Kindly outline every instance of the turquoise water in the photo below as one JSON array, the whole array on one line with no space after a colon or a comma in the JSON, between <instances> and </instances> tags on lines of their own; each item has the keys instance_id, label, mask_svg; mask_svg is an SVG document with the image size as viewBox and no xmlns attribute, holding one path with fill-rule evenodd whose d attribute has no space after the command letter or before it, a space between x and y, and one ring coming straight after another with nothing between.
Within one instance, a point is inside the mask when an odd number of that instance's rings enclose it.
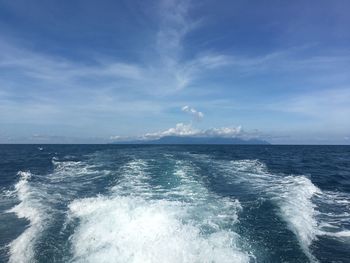
<instances>
[{"instance_id":1,"label":"turquoise water","mask_svg":"<svg viewBox=\"0 0 350 263\"><path fill-rule=\"evenodd\" d=\"M344 146L185 146L53 145L0 145L0 247L0 262L350 262L350 147Z\"/></svg>"}]
</instances>

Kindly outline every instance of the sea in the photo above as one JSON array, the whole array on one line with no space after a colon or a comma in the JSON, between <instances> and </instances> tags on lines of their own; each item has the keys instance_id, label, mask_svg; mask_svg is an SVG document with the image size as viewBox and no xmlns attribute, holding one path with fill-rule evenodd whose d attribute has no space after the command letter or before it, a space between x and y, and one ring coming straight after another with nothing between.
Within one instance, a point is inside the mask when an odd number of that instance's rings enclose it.
<instances>
[{"instance_id":1,"label":"sea","mask_svg":"<svg viewBox=\"0 0 350 263\"><path fill-rule=\"evenodd\" d=\"M157 263L188 262L192 263L263 262L350 262L350 146L211 145L105 145L0 145L0 262L84 262Z\"/></svg>"}]
</instances>

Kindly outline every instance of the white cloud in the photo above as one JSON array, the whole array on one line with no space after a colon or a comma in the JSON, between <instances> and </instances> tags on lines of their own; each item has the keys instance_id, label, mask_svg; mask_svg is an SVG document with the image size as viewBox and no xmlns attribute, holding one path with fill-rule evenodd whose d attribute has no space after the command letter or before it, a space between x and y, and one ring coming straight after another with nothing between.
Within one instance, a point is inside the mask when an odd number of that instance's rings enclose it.
<instances>
[{"instance_id":1,"label":"white cloud","mask_svg":"<svg viewBox=\"0 0 350 263\"><path fill-rule=\"evenodd\" d=\"M0 69L5 70L19 78L23 76L30 79L31 86L58 89L62 92L76 90L96 89L95 81L99 81L99 89L120 90L128 90L149 95L168 95L186 88L196 81L206 76L207 71L229 66L238 72L251 73L266 69L281 69L306 66L331 64L339 61L339 57L316 58L310 61L299 61L292 59L295 49L277 52L258 57L236 57L202 50L191 59L186 59L183 55L185 37L201 25L201 21L195 21L190 17L191 2L187 0L163 0L159 6L158 11L160 27L154 35L156 49L155 54L148 59L138 63L130 63L114 58L107 60L97 56L89 58L89 64L79 63L73 60L26 49L11 41L6 42L6 37L0 41ZM19 85L16 80L8 80L2 79L0 83L2 87ZM340 61L348 62L350 58L346 57Z\"/></svg>"},{"instance_id":2,"label":"white cloud","mask_svg":"<svg viewBox=\"0 0 350 263\"><path fill-rule=\"evenodd\" d=\"M244 132L241 126L235 127L227 127L204 129L197 129L192 126L192 124L177 123L176 126L163 131L160 131L152 133L147 133L141 136L134 138L129 137L111 136L110 139L113 140L124 141L136 139L147 140L158 139L167 136L172 136L193 137L209 137L232 138L238 137L243 138L252 138L257 137L256 132L252 133Z\"/></svg>"},{"instance_id":3,"label":"white cloud","mask_svg":"<svg viewBox=\"0 0 350 263\"><path fill-rule=\"evenodd\" d=\"M203 119L204 115L202 112L198 111L197 110L186 105L187 106L182 107L182 111L187 113L191 115L195 120L199 120Z\"/></svg>"},{"instance_id":4,"label":"white cloud","mask_svg":"<svg viewBox=\"0 0 350 263\"><path fill-rule=\"evenodd\" d=\"M159 9L160 17L160 28L156 36L156 43L157 49L160 59L160 65L156 74L162 73L162 75L173 81L167 82L167 86L173 91L184 89L196 79L201 77L207 70L214 69L228 64L228 57L219 54L205 53L197 54L194 59L184 60L182 52L183 52L183 42L187 34L199 27L201 25L201 21L195 21L190 18L189 11L191 7L191 2L188 0L162 0Z\"/></svg>"},{"instance_id":5,"label":"white cloud","mask_svg":"<svg viewBox=\"0 0 350 263\"><path fill-rule=\"evenodd\" d=\"M161 131L153 133L148 133L142 136L141 137L145 139L155 139L160 138L166 136L195 136L199 134L200 132L200 130L194 129L191 124L178 123L174 128L170 128L164 131Z\"/></svg>"},{"instance_id":6,"label":"white cloud","mask_svg":"<svg viewBox=\"0 0 350 263\"><path fill-rule=\"evenodd\" d=\"M201 78L206 71L227 65L229 59L221 54L204 53L198 54L192 59L184 59L183 52L183 42L186 35L197 28L201 24L191 19L189 13L190 1L184 0L165 0L160 2L158 10L159 27L158 31L154 32L155 50L148 50L155 53L147 59L141 60L140 63L131 63L115 58L105 59L103 54L89 57L89 63L79 63L72 59L55 56L23 48L19 43L3 38L0 42L0 69L18 77L29 78L32 87L55 87L61 91L76 89L97 89L94 81L98 81L100 90L106 87L117 90L124 89L132 90L149 95L165 95L177 92L187 87L196 80ZM17 81L3 79L0 83L2 87L17 85Z\"/></svg>"}]
</instances>

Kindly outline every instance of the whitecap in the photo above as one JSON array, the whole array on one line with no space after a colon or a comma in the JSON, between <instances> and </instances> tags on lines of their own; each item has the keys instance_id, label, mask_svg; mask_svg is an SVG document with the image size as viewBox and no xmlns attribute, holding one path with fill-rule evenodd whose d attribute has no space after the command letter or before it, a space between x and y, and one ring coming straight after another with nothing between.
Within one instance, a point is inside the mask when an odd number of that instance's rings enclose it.
<instances>
[{"instance_id":1,"label":"whitecap","mask_svg":"<svg viewBox=\"0 0 350 263\"><path fill-rule=\"evenodd\" d=\"M234 176L235 181L243 183L267 196L278 205L281 218L287 223L288 227L296 236L302 249L312 262L317 260L310 251L311 244L321 235L330 236L336 238L347 238L349 232L344 225L344 222L349 222L349 198L348 194L335 192L322 192L308 177L301 175L294 175L284 176L269 173L266 165L257 160L238 160L228 163L220 163L227 173L226 176Z\"/></svg>"},{"instance_id":2,"label":"whitecap","mask_svg":"<svg viewBox=\"0 0 350 263\"><path fill-rule=\"evenodd\" d=\"M280 176L269 173L265 164L257 160L236 160L238 161L223 162L218 165L226 170L225 176L234 177L235 182L244 183L247 187L252 188L264 195L274 202L279 207L279 214L283 220L287 223L288 228L292 231L297 238L300 245L306 256L312 261L317 261L310 251L309 247L319 234L318 223L316 216L318 212L316 204L313 202L313 198L321 193L321 190L312 183L310 179L304 176Z\"/></svg>"},{"instance_id":3,"label":"whitecap","mask_svg":"<svg viewBox=\"0 0 350 263\"><path fill-rule=\"evenodd\" d=\"M18 237L9 244L9 248L10 254L9 262L32 262L34 258L35 253L34 248L38 237L45 227L46 216L45 209L38 199L38 195L40 195L37 189L33 189L29 182L29 181L32 176L31 172L23 172L21 171L17 173L20 177L20 180L16 183L14 192L17 196L20 202L20 203L15 206L6 212L11 212L16 214L18 218L24 218L29 220L29 227Z\"/></svg>"},{"instance_id":4,"label":"whitecap","mask_svg":"<svg viewBox=\"0 0 350 263\"><path fill-rule=\"evenodd\" d=\"M180 262L250 262L251 256L248 252L243 251L238 245L240 236L230 229L224 227L226 223L234 224L238 219L237 213L242 209L238 201L220 197L209 191L195 176L195 168L189 162L181 161L176 161L174 165L173 180L181 180L172 187L150 184L152 176L148 161L137 159L130 162L121 168L122 176L111 190L110 195L74 200L69 206L69 216L71 220L78 219L79 224L71 238L73 253L72 262Z\"/></svg>"},{"instance_id":5,"label":"whitecap","mask_svg":"<svg viewBox=\"0 0 350 263\"><path fill-rule=\"evenodd\" d=\"M97 198L77 200L70 205L71 216L80 218L80 224L72 238L74 254L74 262L160 262L249 262L249 257L238 248L234 249L237 237L233 232L225 231L218 231L206 236L201 233L201 229L194 224L182 222L182 218L186 217L187 209L180 203L165 201L146 201L142 198L132 197L116 197L112 198L102 197Z\"/></svg>"}]
</instances>

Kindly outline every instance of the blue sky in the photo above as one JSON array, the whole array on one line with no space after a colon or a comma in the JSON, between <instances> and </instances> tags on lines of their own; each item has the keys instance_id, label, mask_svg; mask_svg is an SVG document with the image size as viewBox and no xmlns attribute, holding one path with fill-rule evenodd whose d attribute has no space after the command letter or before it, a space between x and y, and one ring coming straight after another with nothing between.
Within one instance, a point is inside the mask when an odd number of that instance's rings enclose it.
<instances>
[{"instance_id":1,"label":"blue sky","mask_svg":"<svg viewBox=\"0 0 350 263\"><path fill-rule=\"evenodd\" d=\"M175 134L259 137L274 143L350 144L350 1L340 1L195 1L184 0L144 1L50 1L0 0L0 142L107 142L121 138L139 137L144 138Z\"/></svg>"}]
</instances>

